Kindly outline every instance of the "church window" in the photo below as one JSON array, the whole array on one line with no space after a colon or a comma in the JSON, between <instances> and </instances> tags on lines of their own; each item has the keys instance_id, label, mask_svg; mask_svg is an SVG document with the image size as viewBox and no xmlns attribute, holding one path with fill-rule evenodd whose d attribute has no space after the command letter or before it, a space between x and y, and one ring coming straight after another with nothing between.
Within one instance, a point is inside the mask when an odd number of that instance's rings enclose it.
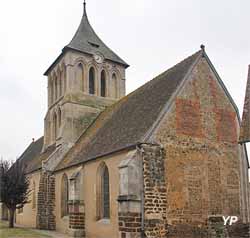
<instances>
[{"instance_id":1,"label":"church window","mask_svg":"<svg viewBox=\"0 0 250 238\"><path fill-rule=\"evenodd\" d=\"M59 93L59 97L62 96L62 76L61 78L62 74L61 71L58 71L58 81Z\"/></svg>"},{"instance_id":2,"label":"church window","mask_svg":"<svg viewBox=\"0 0 250 238\"><path fill-rule=\"evenodd\" d=\"M62 74L63 87L63 91L65 94L67 86L66 83L66 69L65 65L63 65Z\"/></svg>"},{"instance_id":3,"label":"church window","mask_svg":"<svg viewBox=\"0 0 250 238\"><path fill-rule=\"evenodd\" d=\"M109 219L110 217L110 192L109 175L109 171L107 166L103 163L100 167L98 171L98 181L97 187L98 185L97 198L97 203L98 201L97 208L97 218L100 219Z\"/></svg>"},{"instance_id":4,"label":"church window","mask_svg":"<svg viewBox=\"0 0 250 238\"><path fill-rule=\"evenodd\" d=\"M57 76L55 76L54 81L54 91L55 95L54 93L55 97L54 95L54 100L57 100L58 95L57 94L57 88L58 84L57 80Z\"/></svg>"},{"instance_id":5,"label":"church window","mask_svg":"<svg viewBox=\"0 0 250 238\"><path fill-rule=\"evenodd\" d=\"M103 192L102 200L103 212L103 218L109 218L110 216L110 202L109 185L109 172L107 166L105 166L103 176L102 182Z\"/></svg>"},{"instance_id":6,"label":"church window","mask_svg":"<svg viewBox=\"0 0 250 238\"><path fill-rule=\"evenodd\" d=\"M64 174L62 178L61 187L61 217L67 216L69 214L68 203L69 197L69 193L68 178L66 174Z\"/></svg>"},{"instance_id":7,"label":"church window","mask_svg":"<svg viewBox=\"0 0 250 238\"><path fill-rule=\"evenodd\" d=\"M54 100L54 94L53 96L54 92L54 88L53 81L52 80L48 81L50 82L49 85L50 99L50 104L52 104Z\"/></svg>"},{"instance_id":8,"label":"church window","mask_svg":"<svg viewBox=\"0 0 250 238\"><path fill-rule=\"evenodd\" d=\"M57 117L56 113L54 113L53 120L53 130L54 140L56 140L57 136Z\"/></svg>"},{"instance_id":9,"label":"church window","mask_svg":"<svg viewBox=\"0 0 250 238\"><path fill-rule=\"evenodd\" d=\"M104 97L106 96L106 75L104 69L101 73L101 96Z\"/></svg>"},{"instance_id":10,"label":"church window","mask_svg":"<svg viewBox=\"0 0 250 238\"><path fill-rule=\"evenodd\" d=\"M61 114L61 110L59 107L58 112L58 130L61 126L61 122L62 118Z\"/></svg>"},{"instance_id":11,"label":"church window","mask_svg":"<svg viewBox=\"0 0 250 238\"><path fill-rule=\"evenodd\" d=\"M32 208L35 209L36 207L36 189L35 182L33 182L32 197Z\"/></svg>"},{"instance_id":12,"label":"church window","mask_svg":"<svg viewBox=\"0 0 250 238\"><path fill-rule=\"evenodd\" d=\"M91 67L89 71L89 94L95 94L95 71L93 67Z\"/></svg>"},{"instance_id":13,"label":"church window","mask_svg":"<svg viewBox=\"0 0 250 238\"><path fill-rule=\"evenodd\" d=\"M78 64L76 72L76 79L77 81L80 85L80 90L83 91L84 91L84 72L82 64L80 64L82 63Z\"/></svg>"},{"instance_id":14,"label":"church window","mask_svg":"<svg viewBox=\"0 0 250 238\"><path fill-rule=\"evenodd\" d=\"M115 73L112 75L112 92L111 90L112 97L117 98L118 96L118 86L117 77Z\"/></svg>"}]
</instances>

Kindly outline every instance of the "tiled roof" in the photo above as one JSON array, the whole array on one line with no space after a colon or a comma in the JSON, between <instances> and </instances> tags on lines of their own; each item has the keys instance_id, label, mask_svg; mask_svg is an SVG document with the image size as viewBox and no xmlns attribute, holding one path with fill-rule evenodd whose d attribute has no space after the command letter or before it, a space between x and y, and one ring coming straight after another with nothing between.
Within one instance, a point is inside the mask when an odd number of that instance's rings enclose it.
<instances>
[{"instance_id":1,"label":"tiled roof","mask_svg":"<svg viewBox=\"0 0 250 238\"><path fill-rule=\"evenodd\" d=\"M41 168L42 166L42 160L47 159L50 154L55 150L55 147L53 146L49 147L45 152L41 153L42 152L43 144L44 137L42 137L37 140L31 143L24 152L19 158L18 160L25 166L26 166L26 173L30 173L35 171Z\"/></svg>"},{"instance_id":2,"label":"tiled roof","mask_svg":"<svg viewBox=\"0 0 250 238\"><path fill-rule=\"evenodd\" d=\"M183 80L189 70L200 56L202 55L202 51L199 51L147 83L132 93L122 99L112 106L105 110L79 139L74 147L69 152L57 168L57 170L90 160L95 158L136 144L141 141L157 119L161 111L177 88Z\"/></svg>"}]
</instances>

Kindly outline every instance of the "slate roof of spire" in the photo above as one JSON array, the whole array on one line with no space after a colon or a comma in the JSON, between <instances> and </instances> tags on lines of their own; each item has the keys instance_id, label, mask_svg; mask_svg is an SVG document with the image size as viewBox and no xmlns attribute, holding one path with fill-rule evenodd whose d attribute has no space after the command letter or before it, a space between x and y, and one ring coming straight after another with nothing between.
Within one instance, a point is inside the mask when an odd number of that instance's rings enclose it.
<instances>
[{"instance_id":1,"label":"slate roof of spire","mask_svg":"<svg viewBox=\"0 0 250 238\"><path fill-rule=\"evenodd\" d=\"M123 60L107 46L105 44L97 35L92 27L89 22L86 10L86 5L84 2L84 12L82 17L81 22L73 38L70 43L66 46L63 49L61 54L55 61L48 69L45 73L46 76L48 73L53 67L56 63L63 55L67 50L75 50L80 52L89 54L94 55L95 53L99 53L104 56L105 59L124 65L125 67L129 67L129 65Z\"/></svg>"}]
</instances>

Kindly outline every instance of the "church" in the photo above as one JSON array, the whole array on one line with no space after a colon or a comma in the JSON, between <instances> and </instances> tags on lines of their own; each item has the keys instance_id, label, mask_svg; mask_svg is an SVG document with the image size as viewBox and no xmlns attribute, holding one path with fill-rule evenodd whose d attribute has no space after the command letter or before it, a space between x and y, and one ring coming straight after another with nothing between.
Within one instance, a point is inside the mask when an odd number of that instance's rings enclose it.
<instances>
[{"instance_id":1,"label":"church","mask_svg":"<svg viewBox=\"0 0 250 238\"><path fill-rule=\"evenodd\" d=\"M198 51L158 76L126 96L126 69L130 66L109 48L97 35L90 24L87 16L86 3L84 3L84 12L78 29L70 43L63 48L61 53L46 71L48 86L48 106L44 121L44 135L39 140L33 141L19 158L25 165L31 188L30 203L17 211L15 223L40 229L54 230L68 234L72 237L101 238L149 238L249 237L250 209L250 197L248 171L249 165L245 143L239 143L241 119L237 107L208 56L203 45ZM231 226L223 226L223 216L237 216L238 222Z\"/></svg>"}]
</instances>

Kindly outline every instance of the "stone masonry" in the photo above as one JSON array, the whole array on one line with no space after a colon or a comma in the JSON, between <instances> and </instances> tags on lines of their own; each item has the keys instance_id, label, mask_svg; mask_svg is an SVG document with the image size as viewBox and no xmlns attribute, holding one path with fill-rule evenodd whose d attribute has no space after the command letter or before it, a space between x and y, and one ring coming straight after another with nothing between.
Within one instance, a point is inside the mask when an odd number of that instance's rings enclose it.
<instances>
[{"instance_id":1,"label":"stone masonry","mask_svg":"<svg viewBox=\"0 0 250 238\"><path fill-rule=\"evenodd\" d=\"M143 173L144 187L144 229L145 237L150 238L155 238L166 237L166 224L167 226L166 211L167 207L166 190L165 173L164 158L165 158L163 150L160 145L148 144L142 144L141 147L143 163L143 167L144 175Z\"/></svg>"},{"instance_id":2,"label":"stone masonry","mask_svg":"<svg viewBox=\"0 0 250 238\"><path fill-rule=\"evenodd\" d=\"M54 212L55 208L55 177L49 173L47 172L42 172L41 175L39 186L38 198L37 209L37 228L40 229L52 230L56 230L56 225Z\"/></svg>"},{"instance_id":3,"label":"stone masonry","mask_svg":"<svg viewBox=\"0 0 250 238\"><path fill-rule=\"evenodd\" d=\"M84 206L83 202L72 200L74 201L69 201L69 221L70 235L73 237L79 237L84 238L85 236L85 217Z\"/></svg>"}]
</instances>

